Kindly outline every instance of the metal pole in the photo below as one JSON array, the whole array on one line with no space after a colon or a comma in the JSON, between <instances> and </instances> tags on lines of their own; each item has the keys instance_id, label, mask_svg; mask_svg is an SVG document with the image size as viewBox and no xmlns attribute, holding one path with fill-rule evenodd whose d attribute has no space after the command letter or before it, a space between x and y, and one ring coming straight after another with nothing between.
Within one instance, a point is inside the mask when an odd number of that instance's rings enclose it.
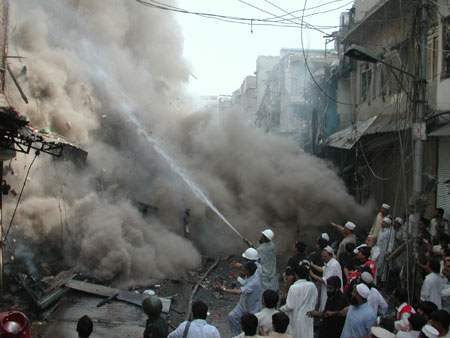
<instances>
[{"instance_id":1,"label":"metal pole","mask_svg":"<svg viewBox=\"0 0 450 338\"><path fill-rule=\"evenodd\" d=\"M3 217L3 207L2 203L3 195L3 190L2 192L0 188L0 289L3 293L3 274L4 270L3 263L3 243L4 238ZM4 181L3 180L3 161L0 161L0 182Z\"/></svg>"},{"instance_id":2,"label":"metal pole","mask_svg":"<svg viewBox=\"0 0 450 338\"><path fill-rule=\"evenodd\" d=\"M423 207L422 192L423 155L424 143L424 135L426 135L426 125L424 120L426 104L426 88L427 84L426 80L427 54L426 48L427 44L428 18L428 13L426 5L427 0L420 0L420 13L419 48L418 81L416 81L417 87L416 113L415 122L412 129L414 142L414 175L413 188L414 210L414 220L412 230L412 239L417 238L419 221ZM418 252L418 242L414 240L413 249L414 247L414 257L417 258ZM413 285L415 284L416 264L414 264L413 279Z\"/></svg>"}]
</instances>

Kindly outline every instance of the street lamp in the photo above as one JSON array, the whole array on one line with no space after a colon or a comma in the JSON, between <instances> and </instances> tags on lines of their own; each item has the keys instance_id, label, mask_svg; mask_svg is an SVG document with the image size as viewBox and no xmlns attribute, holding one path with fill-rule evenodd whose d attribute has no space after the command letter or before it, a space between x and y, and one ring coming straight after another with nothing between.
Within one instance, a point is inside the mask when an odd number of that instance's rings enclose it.
<instances>
[{"instance_id":1,"label":"street lamp","mask_svg":"<svg viewBox=\"0 0 450 338\"><path fill-rule=\"evenodd\" d=\"M361 61L372 63L381 63L391 68L399 71L411 77L415 80L419 79L417 76L401 68L387 62L377 57L371 52L365 48L354 44L353 44L348 48L347 48L344 54L347 57Z\"/></svg>"}]
</instances>

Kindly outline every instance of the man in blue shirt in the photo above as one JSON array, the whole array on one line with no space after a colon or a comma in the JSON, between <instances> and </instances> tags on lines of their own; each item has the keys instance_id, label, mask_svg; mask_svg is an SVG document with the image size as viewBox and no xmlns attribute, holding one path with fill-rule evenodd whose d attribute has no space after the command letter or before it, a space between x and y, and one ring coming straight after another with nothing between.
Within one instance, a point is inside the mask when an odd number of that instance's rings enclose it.
<instances>
[{"instance_id":1,"label":"man in blue shirt","mask_svg":"<svg viewBox=\"0 0 450 338\"><path fill-rule=\"evenodd\" d=\"M220 338L220 334L216 327L207 323L206 321L208 308L204 302L200 301L195 301L192 306L192 310L193 320L190 322L186 321L180 324L177 329L171 332L168 336L168 338L182 338L186 330L186 338Z\"/></svg>"},{"instance_id":2,"label":"man in blue shirt","mask_svg":"<svg viewBox=\"0 0 450 338\"><path fill-rule=\"evenodd\" d=\"M262 291L260 274L256 273L257 267L254 262L247 262L244 266L244 272L247 277L246 284L239 289L227 289L220 285L218 285L218 289L224 292L232 294L240 295L240 299L237 305L229 314L229 319L232 336L238 335L241 331L240 321L243 314L247 312L251 314L254 314L262 310Z\"/></svg>"},{"instance_id":3,"label":"man in blue shirt","mask_svg":"<svg viewBox=\"0 0 450 338\"><path fill-rule=\"evenodd\" d=\"M376 321L376 314L368 302L367 299L371 293L368 287L364 284L359 284L354 288L350 302L350 306L346 318L343 330L340 338L358 337L362 337L371 333L371 327Z\"/></svg>"}]
</instances>

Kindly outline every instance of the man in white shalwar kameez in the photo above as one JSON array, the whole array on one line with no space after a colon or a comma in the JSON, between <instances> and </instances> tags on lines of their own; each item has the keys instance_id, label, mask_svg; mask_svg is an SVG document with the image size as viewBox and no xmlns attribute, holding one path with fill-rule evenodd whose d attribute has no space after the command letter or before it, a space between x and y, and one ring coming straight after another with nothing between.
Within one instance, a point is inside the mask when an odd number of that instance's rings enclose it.
<instances>
[{"instance_id":1,"label":"man in white shalwar kameez","mask_svg":"<svg viewBox=\"0 0 450 338\"><path fill-rule=\"evenodd\" d=\"M261 232L260 245L257 249L259 256L259 261L261 269L261 280L262 290L264 291L269 289L274 291L278 291L278 278L276 268L276 250L273 241L274 234L272 230L268 229Z\"/></svg>"},{"instance_id":2,"label":"man in white shalwar kameez","mask_svg":"<svg viewBox=\"0 0 450 338\"><path fill-rule=\"evenodd\" d=\"M308 316L307 313L314 310L317 302L318 294L317 288L313 283L306 280L309 272L307 267L303 265L299 265L295 268L296 274L296 282L292 284L289 289L285 305L280 310L288 315L290 319L290 323L288 329L288 333L292 335L293 338L314 338L314 319Z\"/></svg>"},{"instance_id":3,"label":"man in white shalwar kameez","mask_svg":"<svg viewBox=\"0 0 450 338\"><path fill-rule=\"evenodd\" d=\"M372 227L368 235L372 235L378 238L379 232L380 232L382 227L381 226L382 221L384 218L389 216L390 205L383 203L380 210L375 219Z\"/></svg>"},{"instance_id":4,"label":"man in white shalwar kameez","mask_svg":"<svg viewBox=\"0 0 450 338\"><path fill-rule=\"evenodd\" d=\"M333 257L334 250L330 246L326 246L322 252L321 256L324 263L325 263L323 267L319 267L312 262L309 263L314 269L323 273L322 277L318 276L311 270L310 275L313 279L321 283L321 294L319 312L323 312L324 310L327 299L326 282L327 279L332 276L337 276L341 281L341 286L343 286L342 275L342 271L340 263ZM344 289L341 287L341 291Z\"/></svg>"},{"instance_id":5,"label":"man in white shalwar kameez","mask_svg":"<svg viewBox=\"0 0 450 338\"><path fill-rule=\"evenodd\" d=\"M377 245L380 249L380 252L377 264L376 274L382 283L386 282L387 278L387 266L388 262L386 259L387 256L391 254L394 247L395 237L394 238L395 233L391 227L392 222L389 217L385 217L381 223L381 230L378 235Z\"/></svg>"},{"instance_id":6,"label":"man in white shalwar kameez","mask_svg":"<svg viewBox=\"0 0 450 338\"><path fill-rule=\"evenodd\" d=\"M426 277L424 281L421 289L420 298L421 301L430 301L437 305L438 309L442 309L442 296L441 294L443 289L444 283L443 278L439 275L440 269L440 264L437 259L433 259L428 263L428 267L431 271Z\"/></svg>"}]
</instances>

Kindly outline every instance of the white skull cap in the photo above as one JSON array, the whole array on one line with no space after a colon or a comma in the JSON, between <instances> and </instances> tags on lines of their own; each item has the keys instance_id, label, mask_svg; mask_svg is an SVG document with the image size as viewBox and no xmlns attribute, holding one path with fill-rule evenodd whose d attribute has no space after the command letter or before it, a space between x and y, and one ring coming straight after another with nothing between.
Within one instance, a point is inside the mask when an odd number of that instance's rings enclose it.
<instances>
[{"instance_id":1,"label":"white skull cap","mask_svg":"<svg viewBox=\"0 0 450 338\"><path fill-rule=\"evenodd\" d=\"M437 329L430 325L425 325L422 329L421 331L429 338L438 338L439 336L439 332Z\"/></svg>"},{"instance_id":2,"label":"white skull cap","mask_svg":"<svg viewBox=\"0 0 450 338\"><path fill-rule=\"evenodd\" d=\"M379 326L373 326L371 329L372 335L378 338L395 338L395 334Z\"/></svg>"},{"instance_id":3,"label":"white skull cap","mask_svg":"<svg viewBox=\"0 0 450 338\"><path fill-rule=\"evenodd\" d=\"M374 283L373 282L373 278L372 274L366 271L364 271L361 275L362 280L367 283L370 284Z\"/></svg>"},{"instance_id":4,"label":"white skull cap","mask_svg":"<svg viewBox=\"0 0 450 338\"><path fill-rule=\"evenodd\" d=\"M364 284L359 284L356 286L357 292L362 298L367 299L369 297L370 293L370 289Z\"/></svg>"},{"instance_id":5,"label":"white skull cap","mask_svg":"<svg viewBox=\"0 0 450 338\"><path fill-rule=\"evenodd\" d=\"M330 246L326 246L323 250L327 251L330 255L333 255L334 253L334 251L332 247Z\"/></svg>"},{"instance_id":6,"label":"white skull cap","mask_svg":"<svg viewBox=\"0 0 450 338\"><path fill-rule=\"evenodd\" d=\"M345 225L345 227L352 231L354 231L356 227L356 225L352 222L348 221Z\"/></svg>"}]
</instances>

